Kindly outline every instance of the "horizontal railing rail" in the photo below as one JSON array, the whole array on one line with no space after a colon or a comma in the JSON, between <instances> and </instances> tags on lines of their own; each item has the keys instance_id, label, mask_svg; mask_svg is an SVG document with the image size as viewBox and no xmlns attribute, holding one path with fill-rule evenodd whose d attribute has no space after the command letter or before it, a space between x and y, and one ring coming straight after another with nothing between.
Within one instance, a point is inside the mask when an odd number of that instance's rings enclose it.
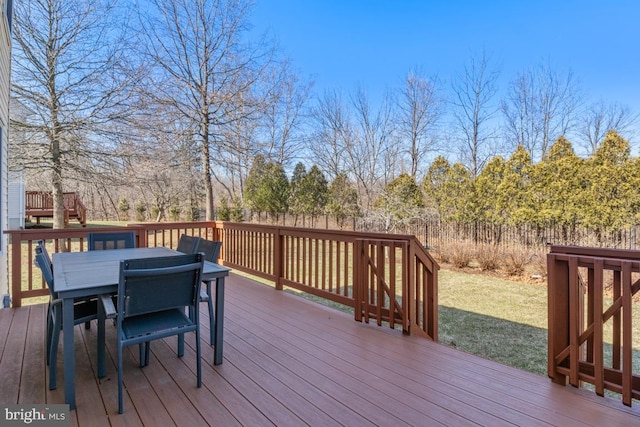
<instances>
[{"instance_id":1,"label":"horizontal railing rail","mask_svg":"<svg viewBox=\"0 0 640 427\"><path fill-rule=\"evenodd\" d=\"M622 402L630 407L633 399L640 399L640 372L633 372L634 351L632 337L640 325L633 323L633 298L640 290L640 255L639 251L563 246L552 246L548 258L548 374L554 382L580 387L582 381L593 385L597 394L602 396L608 390L621 394ZM606 337L610 341L610 345L604 341Z\"/></svg>"},{"instance_id":2,"label":"horizontal railing rail","mask_svg":"<svg viewBox=\"0 0 640 427\"><path fill-rule=\"evenodd\" d=\"M354 308L356 320L374 319L380 324L386 321L392 328L398 323L406 333L420 334L437 341L437 264L414 236L308 229L225 222L187 222L183 223L154 223L128 224L126 228L136 230L138 246L161 246L176 248L181 233L223 242L219 260L226 266L273 282L278 290L282 290L285 286ZM52 252L86 250L85 242L88 231L99 231L104 229L88 229L32 230L13 230L5 232L10 236L11 255L10 270L13 306L20 306L24 299L48 294L39 274L33 267L33 242L44 239ZM368 247L393 248L393 257L373 259L363 251L365 242ZM384 285L374 289L371 281L364 279L372 276L364 270L373 268L378 272L393 272L385 280ZM380 292L377 301L357 299L368 292ZM394 272L402 272L398 278Z\"/></svg>"}]
</instances>

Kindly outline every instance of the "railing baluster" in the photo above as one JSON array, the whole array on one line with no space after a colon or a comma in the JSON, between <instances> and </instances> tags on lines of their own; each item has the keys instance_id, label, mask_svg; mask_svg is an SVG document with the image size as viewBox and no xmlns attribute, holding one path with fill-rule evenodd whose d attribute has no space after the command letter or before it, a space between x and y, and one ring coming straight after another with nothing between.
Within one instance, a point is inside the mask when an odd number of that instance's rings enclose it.
<instances>
[{"instance_id":1,"label":"railing baluster","mask_svg":"<svg viewBox=\"0 0 640 427\"><path fill-rule=\"evenodd\" d=\"M633 374L632 359L633 355L632 336L632 296L631 287L632 283L631 270L631 262L625 260L622 264L622 296L623 300L622 315L622 347L623 351L622 370L622 400L625 405L631 406L632 398L632 380Z\"/></svg>"},{"instance_id":2,"label":"railing baluster","mask_svg":"<svg viewBox=\"0 0 640 427\"><path fill-rule=\"evenodd\" d=\"M603 259L599 258L594 261L594 265L593 269L589 269L590 275L589 287L590 291L589 299L591 300L589 318L592 320L588 323L594 325L594 332L593 336L589 341L591 354L588 354L587 361L592 361L594 364L594 378L596 393L602 397L604 394L604 357L603 340L604 330L602 310L603 310L603 272L604 264Z\"/></svg>"}]
</instances>

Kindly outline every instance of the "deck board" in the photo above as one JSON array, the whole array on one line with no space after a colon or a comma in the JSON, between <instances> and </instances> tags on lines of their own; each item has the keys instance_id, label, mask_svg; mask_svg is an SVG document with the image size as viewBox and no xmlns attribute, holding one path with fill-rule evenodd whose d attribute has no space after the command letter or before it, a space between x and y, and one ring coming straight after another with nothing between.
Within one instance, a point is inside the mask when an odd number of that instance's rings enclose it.
<instances>
[{"instance_id":1,"label":"deck board","mask_svg":"<svg viewBox=\"0 0 640 427\"><path fill-rule=\"evenodd\" d=\"M25 347L26 335L30 310L26 309L24 310L15 310L15 314L10 320L10 326L5 343L5 347L0 362L0 372L2 372L2 387L0 387L0 402L11 402L20 403L19 397L20 393L20 381L22 373L25 354ZM36 354L40 352L38 349L34 349ZM27 352L26 356L31 355Z\"/></svg>"},{"instance_id":2,"label":"deck board","mask_svg":"<svg viewBox=\"0 0 640 427\"><path fill-rule=\"evenodd\" d=\"M25 338L25 348L27 352L23 354L23 359L20 383L19 398L19 403L27 403L44 400L45 396L46 384L45 376L48 372L46 368L41 362L46 355L44 346L39 345L45 337L46 331L46 311L42 305L40 310L36 309L32 310L28 319L27 330L27 334Z\"/></svg>"},{"instance_id":3,"label":"deck board","mask_svg":"<svg viewBox=\"0 0 640 427\"><path fill-rule=\"evenodd\" d=\"M115 331L112 325L107 325L107 377L96 380L96 324L86 331L81 325L75 328L77 409L71 413L71 425L139 426L148 425L301 426L439 425L616 426L640 425L640 410L635 406L630 408L611 398L601 398L590 392L553 384L549 379L487 360L417 337L405 336L401 332L354 321L351 315L330 309L232 274L227 281L225 312L225 344L223 365L213 365L214 348L208 345L208 324L206 304L201 304L202 330L203 388L196 388L194 334L187 335L184 358L177 358L175 336L153 343L150 365L142 369L138 368L138 347L125 348L125 414L117 414L117 385ZM0 401L7 403L62 403L64 378L61 348L58 355L58 390L49 391L44 349L46 305L36 305L17 309L0 310L0 368L3 373Z\"/></svg>"}]
</instances>

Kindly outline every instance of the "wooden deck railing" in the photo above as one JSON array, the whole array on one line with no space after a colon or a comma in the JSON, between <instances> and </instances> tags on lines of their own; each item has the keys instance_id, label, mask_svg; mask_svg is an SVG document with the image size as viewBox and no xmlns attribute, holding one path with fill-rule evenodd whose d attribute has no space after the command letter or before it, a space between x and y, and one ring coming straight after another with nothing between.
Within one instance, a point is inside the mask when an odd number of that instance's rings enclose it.
<instances>
[{"instance_id":1,"label":"wooden deck railing","mask_svg":"<svg viewBox=\"0 0 640 427\"><path fill-rule=\"evenodd\" d=\"M218 238L224 242L222 246L224 265L273 281L278 289L289 287L333 301L353 308L357 320L369 321L372 317L380 324L387 321L392 328L399 323L405 333L424 335L437 341L437 279L438 265L414 236L308 229L258 225L242 223L218 223ZM372 250L381 253L386 252L389 256L371 257Z\"/></svg>"},{"instance_id":2,"label":"wooden deck railing","mask_svg":"<svg viewBox=\"0 0 640 427\"><path fill-rule=\"evenodd\" d=\"M555 382L579 387L582 381L593 384L597 394L604 395L605 389L620 393L624 404L630 406L633 399L640 399L640 378L639 371L634 372L633 362L634 354L632 338L640 326L633 323L632 300L640 289L640 255L639 251L562 246L552 246L548 258L548 300L549 304L548 331L548 375ZM609 340L610 346L604 342Z\"/></svg>"},{"instance_id":3,"label":"wooden deck railing","mask_svg":"<svg viewBox=\"0 0 640 427\"><path fill-rule=\"evenodd\" d=\"M277 289L289 287L352 307L357 320L384 322L393 327L400 324L404 333L419 334L437 341L437 274L439 267L414 236L362 233L222 222L189 222L185 223L159 223L129 224L126 228L136 230L138 246L159 246L176 247L180 234L185 233L223 242L220 259L224 265L274 282ZM33 249L35 241L44 239L52 252L86 250L86 232L105 230L93 228L89 229L33 230L13 230L5 232L10 235L10 275L13 306L20 306L24 299L48 294L37 268L33 267Z\"/></svg>"}]
</instances>

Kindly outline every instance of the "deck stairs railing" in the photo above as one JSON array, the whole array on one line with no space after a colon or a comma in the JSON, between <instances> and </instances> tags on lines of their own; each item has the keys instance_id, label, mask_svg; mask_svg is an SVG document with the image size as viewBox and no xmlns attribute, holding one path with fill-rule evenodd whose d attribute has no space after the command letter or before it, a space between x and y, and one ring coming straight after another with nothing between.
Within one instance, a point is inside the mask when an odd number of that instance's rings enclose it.
<instances>
[{"instance_id":1,"label":"deck stairs railing","mask_svg":"<svg viewBox=\"0 0 640 427\"><path fill-rule=\"evenodd\" d=\"M640 251L566 246L552 246L548 258L548 375L554 382L578 387L585 383L592 384L597 394L602 396L608 390L620 394L623 404L630 406L633 399L640 399L640 366L634 366L634 360L640 360L640 349L633 348L633 336L639 332L637 320L639 314L633 312L633 301L640 293Z\"/></svg>"}]
</instances>

